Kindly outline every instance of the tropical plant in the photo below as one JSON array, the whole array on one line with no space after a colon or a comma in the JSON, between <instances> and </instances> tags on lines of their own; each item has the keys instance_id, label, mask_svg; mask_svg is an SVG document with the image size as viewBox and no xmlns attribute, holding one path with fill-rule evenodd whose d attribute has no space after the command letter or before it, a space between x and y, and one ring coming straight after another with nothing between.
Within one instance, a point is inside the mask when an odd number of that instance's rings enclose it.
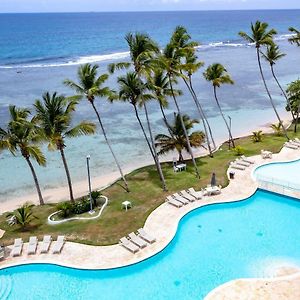
<instances>
[{"instance_id":1,"label":"tropical plant","mask_svg":"<svg viewBox=\"0 0 300 300\"><path fill-rule=\"evenodd\" d=\"M177 39L176 29L172 36L170 42L166 46L161 54L157 58L153 63L156 67L165 71L169 79L169 83L172 97L176 107L178 115L179 115L184 133L187 143L188 151L191 156L192 162L194 166L197 178L200 178L200 174L194 157L193 151L188 138L188 134L186 129L184 123L181 110L178 102L177 97L174 91L175 90L173 85L177 78L182 76L180 70L181 64L181 60L184 54L184 53L183 49L179 48L177 44L180 43Z\"/></svg>"},{"instance_id":2,"label":"tropical plant","mask_svg":"<svg viewBox=\"0 0 300 300\"><path fill-rule=\"evenodd\" d=\"M294 132L297 132L297 127L299 119L300 107L300 81L299 79L295 81L294 81L289 84L286 92L287 92L288 101L289 105L285 106L287 111L292 110L295 117L294 126Z\"/></svg>"},{"instance_id":3,"label":"tropical plant","mask_svg":"<svg viewBox=\"0 0 300 300\"><path fill-rule=\"evenodd\" d=\"M245 151L245 149L239 145L237 145L237 146L233 148L233 150L236 156L239 156L244 155Z\"/></svg>"},{"instance_id":4,"label":"tropical plant","mask_svg":"<svg viewBox=\"0 0 300 300\"><path fill-rule=\"evenodd\" d=\"M114 159L120 174L122 178L125 185L125 189L129 192L128 184L122 170L117 158L114 152L110 142L108 138L98 110L95 104L95 100L97 97L104 98L108 98L111 94L111 90L107 87L102 87L108 78L108 74L101 74L99 77L97 73L98 69L98 65L85 64L79 67L77 76L78 78L78 84L68 79L64 80L64 85L68 86L74 90L81 96L86 98L91 105L96 115L103 134L105 140Z\"/></svg>"},{"instance_id":5,"label":"tropical plant","mask_svg":"<svg viewBox=\"0 0 300 300\"><path fill-rule=\"evenodd\" d=\"M36 110L36 115L35 117L47 140L49 142L48 147L49 150L58 150L60 153L65 171L69 188L70 200L74 203L74 198L71 178L65 154L66 143L65 145L66 138L72 138L84 135L90 135L95 133L95 126L93 123L84 121L74 125L72 121L73 114L78 103L78 99L66 98L62 95L57 95L56 92L51 95L47 91L42 97L42 101L37 99L34 105Z\"/></svg>"},{"instance_id":6,"label":"tropical plant","mask_svg":"<svg viewBox=\"0 0 300 300\"><path fill-rule=\"evenodd\" d=\"M288 98L278 79L276 75L275 76L274 66L278 60L279 60L285 56L287 54L282 53L279 48L279 46L275 44L271 44L270 46L267 46L266 54L262 52L262 54L265 59L270 65L271 72L273 77L282 93L286 100L287 104L288 106L289 104ZM295 120L295 118L293 112L290 107L290 109L293 120L294 122Z\"/></svg>"},{"instance_id":7,"label":"tropical plant","mask_svg":"<svg viewBox=\"0 0 300 300\"><path fill-rule=\"evenodd\" d=\"M276 123L270 125L270 126L274 132L277 136L281 136L282 134L282 124L279 123L275 124Z\"/></svg>"},{"instance_id":8,"label":"tropical plant","mask_svg":"<svg viewBox=\"0 0 300 300\"><path fill-rule=\"evenodd\" d=\"M201 104L195 91L193 85L192 77L204 64L203 62L199 61L196 55L196 46L198 46L198 43L192 41L190 36L185 28L181 26L178 26L173 34L172 41L177 49L183 53L181 63L181 77L189 91L194 101L198 111L201 120L202 120L210 156L214 156L213 155L210 143L210 138L212 141L213 147L216 148L210 125Z\"/></svg>"},{"instance_id":9,"label":"tropical plant","mask_svg":"<svg viewBox=\"0 0 300 300\"><path fill-rule=\"evenodd\" d=\"M214 96L217 106L227 128L229 134L230 140L229 142L231 143L233 148L235 148L235 145L231 131L231 129L225 117L219 102L217 94L217 88L220 88L222 84L234 84L234 82L231 78L224 66L218 63L214 63L207 68L203 75L206 80L212 83Z\"/></svg>"},{"instance_id":10,"label":"tropical plant","mask_svg":"<svg viewBox=\"0 0 300 300\"><path fill-rule=\"evenodd\" d=\"M294 34L290 39L289 37L289 42L292 44L297 44L295 45L300 46L300 31L293 27L291 27L290 26L289 31Z\"/></svg>"},{"instance_id":11,"label":"tropical plant","mask_svg":"<svg viewBox=\"0 0 300 300\"><path fill-rule=\"evenodd\" d=\"M172 153L175 149L177 151L179 156L178 160L183 161L184 159L182 153L183 149L184 150L188 151L188 147L184 132L179 115L174 112L174 120L170 127L172 135L160 134L155 137L156 142L156 146L159 150L158 154L163 155L171 151ZM202 146L205 138L205 134L201 131L197 131L190 133L195 124L197 124L200 122L198 120L192 119L187 115L183 115L183 118L186 130L187 130L190 143L191 146L195 148Z\"/></svg>"},{"instance_id":12,"label":"tropical plant","mask_svg":"<svg viewBox=\"0 0 300 300\"><path fill-rule=\"evenodd\" d=\"M69 202L60 202L62 203L58 203L56 207L57 210L60 211L61 216L64 218L66 218L70 216L72 212L73 208L73 205Z\"/></svg>"},{"instance_id":13,"label":"tropical plant","mask_svg":"<svg viewBox=\"0 0 300 300\"><path fill-rule=\"evenodd\" d=\"M252 134L252 139L254 143L261 142L262 142L263 133L260 129L259 131L253 131Z\"/></svg>"},{"instance_id":14,"label":"tropical plant","mask_svg":"<svg viewBox=\"0 0 300 300\"><path fill-rule=\"evenodd\" d=\"M72 213L76 214L80 214L88 212L90 209L90 202L88 198L83 198L80 200L75 202L72 206Z\"/></svg>"},{"instance_id":15,"label":"tropical plant","mask_svg":"<svg viewBox=\"0 0 300 300\"><path fill-rule=\"evenodd\" d=\"M99 199L101 195L101 192L97 190L91 192L91 196L94 206L97 206L97 202Z\"/></svg>"},{"instance_id":16,"label":"tropical plant","mask_svg":"<svg viewBox=\"0 0 300 300\"><path fill-rule=\"evenodd\" d=\"M29 120L30 112L28 109L17 108L15 105L9 106L10 119L6 129L0 128L1 135L0 144L0 150L9 150L14 156L17 154L18 150L26 161L31 171L37 191L40 204L43 206L44 202L36 173L33 165L31 159L35 160L40 166L46 166L46 159L38 145L40 143L43 141L43 137L40 131L36 125L34 119Z\"/></svg>"},{"instance_id":17,"label":"tropical plant","mask_svg":"<svg viewBox=\"0 0 300 300\"><path fill-rule=\"evenodd\" d=\"M266 91L273 109L278 120L282 124L284 133L287 139L289 140L287 133L279 114L277 110L270 92L266 82L264 74L262 68L261 61L260 50L262 46L271 46L274 44L273 37L277 32L274 29L268 30L268 24L260 21L256 21L255 25L251 23L251 31L250 35L244 32L239 32L239 35L247 41L254 44L256 49L257 59L258 64L261 77Z\"/></svg>"},{"instance_id":18,"label":"tropical plant","mask_svg":"<svg viewBox=\"0 0 300 300\"><path fill-rule=\"evenodd\" d=\"M37 219L37 217L33 215L32 209L34 206L34 205L27 203L25 203L15 211L6 215L6 217L10 218L13 217L15 221L15 224L19 225L22 229L26 229L34 219Z\"/></svg>"}]
</instances>

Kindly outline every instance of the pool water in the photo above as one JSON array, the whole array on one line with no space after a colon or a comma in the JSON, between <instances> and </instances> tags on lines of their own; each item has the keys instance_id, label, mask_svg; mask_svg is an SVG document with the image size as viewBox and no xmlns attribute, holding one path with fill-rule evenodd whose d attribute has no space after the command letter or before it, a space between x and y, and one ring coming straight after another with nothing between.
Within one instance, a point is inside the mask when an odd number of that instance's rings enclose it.
<instances>
[{"instance_id":1,"label":"pool water","mask_svg":"<svg viewBox=\"0 0 300 300\"><path fill-rule=\"evenodd\" d=\"M263 276L269 264L283 263L300 265L300 201L283 196L264 191L258 190L253 196L244 201L226 204L211 205L196 210L188 214L181 220L177 234L167 248L157 255L143 262L127 267L109 270L89 271L79 270L51 265L27 265L0 270L0 299L32 299L132 299L203 299L213 289L226 282L237 278Z\"/></svg>"},{"instance_id":2,"label":"pool water","mask_svg":"<svg viewBox=\"0 0 300 300\"><path fill-rule=\"evenodd\" d=\"M300 160L297 160L289 162L276 162L263 165L255 169L253 174L256 179L260 179L265 181L272 182L279 185L283 185L295 189L300 190Z\"/></svg>"}]
</instances>

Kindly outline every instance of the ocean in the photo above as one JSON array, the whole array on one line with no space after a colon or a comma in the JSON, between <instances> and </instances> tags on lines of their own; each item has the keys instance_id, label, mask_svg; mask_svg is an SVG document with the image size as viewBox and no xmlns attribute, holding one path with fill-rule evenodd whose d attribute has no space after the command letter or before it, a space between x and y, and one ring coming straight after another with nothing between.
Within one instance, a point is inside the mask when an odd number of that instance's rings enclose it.
<instances>
[{"instance_id":1,"label":"ocean","mask_svg":"<svg viewBox=\"0 0 300 300\"><path fill-rule=\"evenodd\" d=\"M105 13L15 14L0 14L0 126L6 126L9 104L28 107L46 91L55 91L68 95L73 93L61 83L66 78L75 79L78 66L87 62L99 64L101 72L106 72L108 63L128 60L128 51L124 37L127 32L146 32L163 47L167 42L176 25L185 25L193 39L201 43L197 51L200 59L204 61L206 66L214 62L220 62L225 66L235 82L234 86L224 86L219 90L220 102L227 115L231 117L234 137L244 134L276 119L266 96L259 76L254 49L239 38L238 31L249 31L250 23L259 20L267 22L279 32L276 39L282 51L288 54L274 67L283 86L299 77L300 48L290 45L287 40L289 36L288 28L292 26L300 28L300 10L258 10L254 11L212 11ZM99 99L98 106L109 137L122 165L126 167L139 163L150 163L151 159L130 105L119 103L110 104L104 99ZM74 183L86 179L85 156L91 155L91 172L94 179L117 170L101 134L89 137L82 137L67 141L66 154ZM0 157L0 202L35 192L30 172L25 161L6 152L1 152ZM216 140L220 142L227 138L227 133L218 114L213 98L211 86L202 78L203 68L195 77L195 87L207 114L210 118ZM42 189L66 186L66 179L58 152L48 152L45 146L45 153L48 161L47 168L36 167ZM280 91L274 83L267 64L263 63L266 76L278 108L282 115L286 118L285 103ZM165 132L157 104L153 102L150 107L151 119L155 134ZM187 91L180 85L184 93L179 99L183 112L197 118L197 112ZM75 122L82 119L96 121L94 114L87 102L81 101L75 116ZM108 84L115 88L117 74L110 77ZM167 114L171 117L175 108L171 102Z\"/></svg>"}]
</instances>

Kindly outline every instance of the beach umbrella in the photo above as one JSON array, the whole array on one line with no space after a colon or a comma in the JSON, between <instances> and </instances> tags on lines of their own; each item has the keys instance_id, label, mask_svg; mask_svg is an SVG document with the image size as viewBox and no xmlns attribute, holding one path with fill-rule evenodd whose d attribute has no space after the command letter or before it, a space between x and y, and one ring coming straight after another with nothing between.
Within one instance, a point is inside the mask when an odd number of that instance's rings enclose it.
<instances>
[{"instance_id":1,"label":"beach umbrella","mask_svg":"<svg viewBox=\"0 0 300 300\"><path fill-rule=\"evenodd\" d=\"M216 174L214 173L212 173L211 182L211 186L216 186L217 185L216 182Z\"/></svg>"}]
</instances>

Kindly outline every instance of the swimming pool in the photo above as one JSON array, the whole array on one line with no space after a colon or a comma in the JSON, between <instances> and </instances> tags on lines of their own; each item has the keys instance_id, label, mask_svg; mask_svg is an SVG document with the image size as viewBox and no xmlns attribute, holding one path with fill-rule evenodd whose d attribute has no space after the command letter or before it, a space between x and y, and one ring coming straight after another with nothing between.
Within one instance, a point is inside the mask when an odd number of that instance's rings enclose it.
<instances>
[{"instance_id":1,"label":"swimming pool","mask_svg":"<svg viewBox=\"0 0 300 300\"><path fill-rule=\"evenodd\" d=\"M20 295L25 299L133 299L202 299L214 288L230 280L243 277L252 277L263 276L266 268L271 264L279 262L300 265L300 202L294 199L264 191L258 190L255 194L245 201L207 206L196 210L185 216L181 221L176 236L166 249L157 255L147 260L132 266L110 270L88 271L73 269L51 265L26 265L0 270L0 299L20 299Z\"/></svg>"},{"instance_id":2,"label":"swimming pool","mask_svg":"<svg viewBox=\"0 0 300 300\"><path fill-rule=\"evenodd\" d=\"M300 190L300 160L294 160L296 161L284 162L276 162L263 165L255 169L253 174L256 179L275 183L275 184L291 188L296 190Z\"/></svg>"}]
</instances>

